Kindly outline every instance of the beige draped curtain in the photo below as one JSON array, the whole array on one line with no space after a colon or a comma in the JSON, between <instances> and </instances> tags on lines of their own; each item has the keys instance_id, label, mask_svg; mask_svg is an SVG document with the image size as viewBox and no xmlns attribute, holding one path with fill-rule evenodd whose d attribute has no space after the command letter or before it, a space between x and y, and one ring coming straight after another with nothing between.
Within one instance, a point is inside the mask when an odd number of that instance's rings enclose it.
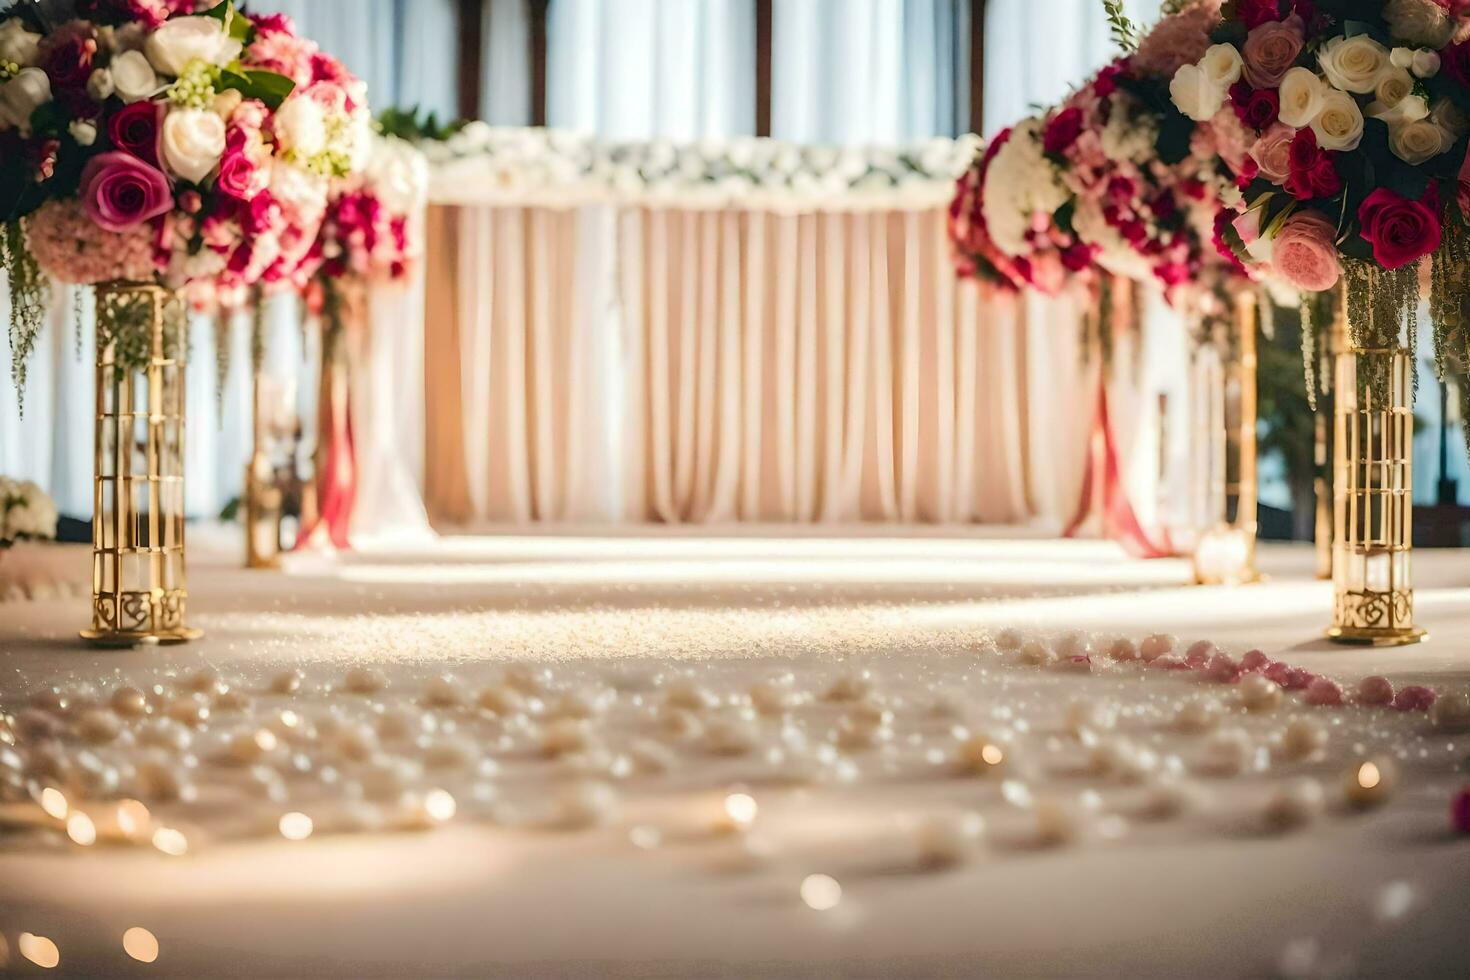
<instances>
[{"instance_id":1,"label":"beige draped curtain","mask_svg":"<svg viewBox=\"0 0 1470 980\"><path fill-rule=\"evenodd\" d=\"M1085 390L1071 308L983 298L975 284L956 281L949 263L943 208L790 214L736 209L461 207L431 207L426 352L427 435L426 498L433 519L456 524L552 522L1022 522L1039 516L1059 525L1076 505L1091 397Z\"/></svg>"}]
</instances>

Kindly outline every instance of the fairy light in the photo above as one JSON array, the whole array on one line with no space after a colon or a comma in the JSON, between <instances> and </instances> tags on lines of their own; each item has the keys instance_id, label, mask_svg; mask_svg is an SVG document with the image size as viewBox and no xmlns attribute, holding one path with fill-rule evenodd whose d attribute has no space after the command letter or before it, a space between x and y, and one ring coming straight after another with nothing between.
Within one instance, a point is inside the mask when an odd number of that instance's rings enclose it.
<instances>
[{"instance_id":1,"label":"fairy light","mask_svg":"<svg viewBox=\"0 0 1470 980\"><path fill-rule=\"evenodd\" d=\"M97 837L97 831L94 823L88 815L80 811L75 811L68 815L66 827L69 838L75 843L81 846L90 846L96 843Z\"/></svg>"},{"instance_id":2,"label":"fairy light","mask_svg":"<svg viewBox=\"0 0 1470 980\"><path fill-rule=\"evenodd\" d=\"M800 888L800 894L803 901L807 906L816 911L827 911L837 906L841 902L842 890L840 883L834 878L825 874L811 874L804 879Z\"/></svg>"},{"instance_id":3,"label":"fairy light","mask_svg":"<svg viewBox=\"0 0 1470 980\"><path fill-rule=\"evenodd\" d=\"M434 789L426 794L424 802L425 811L433 821L442 823L452 819L457 811L457 804L453 796L443 789Z\"/></svg>"},{"instance_id":4,"label":"fairy light","mask_svg":"<svg viewBox=\"0 0 1470 980\"><path fill-rule=\"evenodd\" d=\"M268 729L260 729L253 736L254 741L259 748L264 752L270 752L276 749L278 742L277 736Z\"/></svg>"},{"instance_id":5,"label":"fairy light","mask_svg":"<svg viewBox=\"0 0 1470 980\"><path fill-rule=\"evenodd\" d=\"M47 814L57 820L65 820L69 812L69 805L63 793L59 790L52 787L47 787L41 791L39 798L39 804Z\"/></svg>"},{"instance_id":6,"label":"fairy light","mask_svg":"<svg viewBox=\"0 0 1470 980\"><path fill-rule=\"evenodd\" d=\"M313 833L314 825L312 818L303 813L294 811L285 814L280 818L279 829L282 836L288 841L299 841L307 839Z\"/></svg>"},{"instance_id":7,"label":"fairy light","mask_svg":"<svg viewBox=\"0 0 1470 980\"><path fill-rule=\"evenodd\" d=\"M987 764L991 766L999 766L1004 760L1004 752L1000 746L993 743L987 743L981 750L981 759Z\"/></svg>"},{"instance_id":8,"label":"fairy light","mask_svg":"<svg viewBox=\"0 0 1470 980\"><path fill-rule=\"evenodd\" d=\"M56 943L47 937L24 932L18 935L17 949L24 958L44 969L53 969L60 964L60 954Z\"/></svg>"},{"instance_id":9,"label":"fairy light","mask_svg":"<svg viewBox=\"0 0 1470 980\"><path fill-rule=\"evenodd\" d=\"M152 963L156 961L159 955L159 943L156 936L145 928L136 926L128 929L124 932L122 940L124 951L133 959L143 963Z\"/></svg>"},{"instance_id":10,"label":"fairy light","mask_svg":"<svg viewBox=\"0 0 1470 980\"><path fill-rule=\"evenodd\" d=\"M724 799L724 809L732 824L738 829L743 829L749 826L756 818L758 811L758 805L754 798L746 793L731 793Z\"/></svg>"},{"instance_id":11,"label":"fairy light","mask_svg":"<svg viewBox=\"0 0 1470 980\"><path fill-rule=\"evenodd\" d=\"M1357 780L1362 789L1374 789L1380 784L1382 777L1379 767L1372 761L1361 764L1357 773Z\"/></svg>"},{"instance_id":12,"label":"fairy light","mask_svg":"<svg viewBox=\"0 0 1470 980\"><path fill-rule=\"evenodd\" d=\"M131 838L144 834L151 823L151 815L146 805L137 800L129 799L120 802L116 809L116 821L119 829L124 836Z\"/></svg>"},{"instance_id":13,"label":"fairy light","mask_svg":"<svg viewBox=\"0 0 1470 980\"><path fill-rule=\"evenodd\" d=\"M153 846L162 853L172 856L181 856L188 852L188 843L184 834L174 828L160 827L153 833L152 840Z\"/></svg>"}]
</instances>

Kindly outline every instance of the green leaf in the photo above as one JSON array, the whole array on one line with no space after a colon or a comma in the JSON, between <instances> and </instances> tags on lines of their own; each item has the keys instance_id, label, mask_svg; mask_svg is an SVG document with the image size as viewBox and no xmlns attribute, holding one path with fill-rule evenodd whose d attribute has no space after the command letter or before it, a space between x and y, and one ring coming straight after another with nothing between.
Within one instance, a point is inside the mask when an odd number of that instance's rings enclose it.
<instances>
[{"instance_id":1,"label":"green leaf","mask_svg":"<svg viewBox=\"0 0 1470 980\"><path fill-rule=\"evenodd\" d=\"M294 80L274 72L259 70L236 71L232 69L221 69L219 85L223 89L233 89L240 92L245 98L259 100L274 112L295 89Z\"/></svg>"},{"instance_id":2,"label":"green leaf","mask_svg":"<svg viewBox=\"0 0 1470 980\"><path fill-rule=\"evenodd\" d=\"M226 0L204 12L203 15L220 20L228 37L247 45L254 39L254 25L248 18L240 14L235 8L233 0Z\"/></svg>"}]
</instances>

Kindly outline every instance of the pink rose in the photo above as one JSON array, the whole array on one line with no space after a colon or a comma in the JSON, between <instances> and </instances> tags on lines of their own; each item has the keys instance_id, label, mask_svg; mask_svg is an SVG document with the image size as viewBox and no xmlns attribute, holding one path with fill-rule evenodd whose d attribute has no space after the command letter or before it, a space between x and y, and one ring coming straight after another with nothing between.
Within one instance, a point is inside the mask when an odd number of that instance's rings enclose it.
<instances>
[{"instance_id":1,"label":"pink rose","mask_svg":"<svg viewBox=\"0 0 1470 980\"><path fill-rule=\"evenodd\" d=\"M109 231L120 232L165 213L173 208L173 198L167 177L159 170L129 153L114 150L92 158L83 170L80 183L79 198L88 216L100 227Z\"/></svg>"},{"instance_id":2,"label":"pink rose","mask_svg":"<svg viewBox=\"0 0 1470 980\"><path fill-rule=\"evenodd\" d=\"M1274 242L1273 265L1288 283L1302 290L1314 292L1326 291L1336 284L1341 274L1341 267L1335 243L1336 228L1332 222L1319 212L1304 210L1292 215L1285 223Z\"/></svg>"},{"instance_id":3,"label":"pink rose","mask_svg":"<svg viewBox=\"0 0 1470 980\"><path fill-rule=\"evenodd\" d=\"M256 164L243 148L228 150L221 162L216 188L222 193L242 201L251 201L269 185L269 170Z\"/></svg>"},{"instance_id":4,"label":"pink rose","mask_svg":"<svg viewBox=\"0 0 1470 980\"><path fill-rule=\"evenodd\" d=\"M1278 186L1283 184L1291 173L1291 147L1296 131L1293 127L1278 122L1269 127L1255 142L1248 152L1258 165L1260 175Z\"/></svg>"},{"instance_id":5,"label":"pink rose","mask_svg":"<svg viewBox=\"0 0 1470 980\"><path fill-rule=\"evenodd\" d=\"M1387 188L1376 188L1360 205L1358 213L1361 236L1372 245L1374 258L1386 269L1397 269L1435 251L1441 243L1441 228L1437 213L1437 195L1434 183L1430 184L1425 196L1428 200L1410 200Z\"/></svg>"},{"instance_id":6,"label":"pink rose","mask_svg":"<svg viewBox=\"0 0 1470 980\"><path fill-rule=\"evenodd\" d=\"M1267 21L1251 29L1241 50L1244 78L1257 89L1278 87L1286 72L1294 65L1304 46L1302 19L1295 13L1283 21Z\"/></svg>"}]
</instances>

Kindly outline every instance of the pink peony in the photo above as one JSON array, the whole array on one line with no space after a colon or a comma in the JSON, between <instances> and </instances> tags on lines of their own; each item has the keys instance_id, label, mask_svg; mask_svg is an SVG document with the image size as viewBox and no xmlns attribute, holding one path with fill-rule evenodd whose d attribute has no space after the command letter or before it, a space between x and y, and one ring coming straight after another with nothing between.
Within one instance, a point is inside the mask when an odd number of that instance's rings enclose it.
<instances>
[{"instance_id":1,"label":"pink peony","mask_svg":"<svg viewBox=\"0 0 1470 980\"><path fill-rule=\"evenodd\" d=\"M1425 196L1431 200L1410 200L1387 188L1376 188L1360 205L1358 213L1361 237L1371 244L1374 257L1385 269L1396 269L1416 261L1438 249L1442 235L1437 209L1435 185L1431 184Z\"/></svg>"},{"instance_id":2,"label":"pink peony","mask_svg":"<svg viewBox=\"0 0 1470 980\"><path fill-rule=\"evenodd\" d=\"M1283 184L1291 174L1291 146L1297 130L1285 124L1278 122L1270 126L1255 142L1250 149L1250 156L1257 162L1259 175L1279 186Z\"/></svg>"},{"instance_id":3,"label":"pink peony","mask_svg":"<svg viewBox=\"0 0 1470 980\"><path fill-rule=\"evenodd\" d=\"M1341 267L1335 243L1336 229L1332 222L1319 212L1304 209L1294 214L1286 221L1274 242L1273 267L1291 285L1302 290L1314 292L1326 291L1336 284L1341 274Z\"/></svg>"},{"instance_id":4,"label":"pink peony","mask_svg":"<svg viewBox=\"0 0 1470 980\"><path fill-rule=\"evenodd\" d=\"M161 171L127 152L113 151L92 158L82 172L79 193L82 207L98 226L109 231L120 232L167 212L173 208L173 198L167 178Z\"/></svg>"},{"instance_id":5,"label":"pink peony","mask_svg":"<svg viewBox=\"0 0 1470 980\"><path fill-rule=\"evenodd\" d=\"M1274 88L1279 86L1285 74L1294 64L1304 46L1304 30L1302 19L1295 13L1283 21L1267 21L1251 29L1241 50L1243 61L1243 75L1250 85L1258 89Z\"/></svg>"},{"instance_id":6,"label":"pink peony","mask_svg":"<svg viewBox=\"0 0 1470 980\"><path fill-rule=\"evenodd\" d=\"M1141 41L1132 59L1134 68L1142 73L1164 79L1170 79L1180 67L1200 61L1210 45L1210 33L1219 20L1220 0L1201 0L1182 11L1161 20Z\"/></svg>"}]
</instances>

